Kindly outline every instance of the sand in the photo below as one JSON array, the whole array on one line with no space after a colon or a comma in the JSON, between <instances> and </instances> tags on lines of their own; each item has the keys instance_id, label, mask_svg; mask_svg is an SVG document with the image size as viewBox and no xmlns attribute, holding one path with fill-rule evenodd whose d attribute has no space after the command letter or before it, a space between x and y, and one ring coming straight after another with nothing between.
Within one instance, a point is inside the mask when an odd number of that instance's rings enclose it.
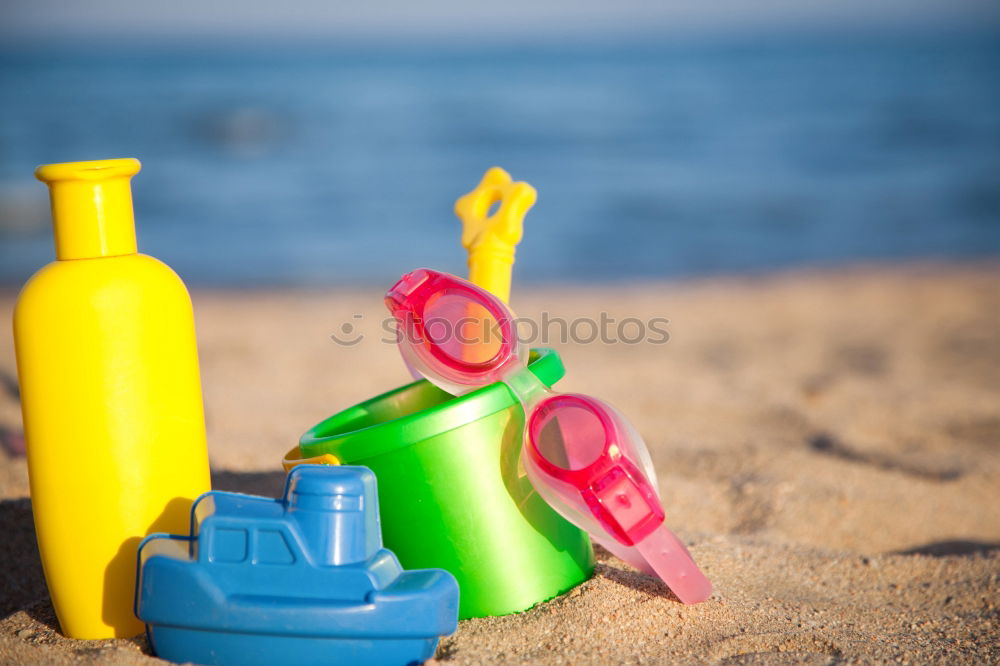
<instances>
[{"instance_id":1,"label":"sand","mask_svg":"<svg viewBox=\"0 0 1000 666\"><path fill-rule=\"evenodd\" d=\"M595 577L568 594L519 615L463 621L455 635L442 641L437 659L446 664L505 663L984 663L1000 661L1000 512L1000 264L902 265L599 288L555 288L514 294L514 304L521 316L597 317L669 317L667 344L587 344L549 340L561 352L569 372L559 387L597 395L621 407L644 435L657 468L668 519L717 586L711 601L691 608L677 603L663 585L601 551ZM194 292L215 487L275 495L280 485L279 459L305 429L331 413L407 380L395 348L381 342L381 291ZM0 663L140 663L152 661L143 639L82 642L60 636L48 601L34 543L24 457L15 456L20 429L11 336L6 326L0 329L0 432L8 450L0 454ZM338 346L329 337L347 321L368 336L354 346ZM0 293L0 317L9 318L15 293Z\"/></svg>"}]
</instances>

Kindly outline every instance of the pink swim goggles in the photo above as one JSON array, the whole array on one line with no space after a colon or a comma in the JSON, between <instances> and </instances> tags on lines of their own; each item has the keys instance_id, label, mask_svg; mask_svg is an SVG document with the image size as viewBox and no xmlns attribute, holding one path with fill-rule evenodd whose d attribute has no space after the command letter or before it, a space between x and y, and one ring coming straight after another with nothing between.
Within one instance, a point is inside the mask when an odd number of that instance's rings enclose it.
<instances>
[{"instance_id":1,"label":"pink swim goggles","mask_svg":"<svg viewBox=\"0 0 1000 666\"><path fill-rule=\"evenodd\" d=\"M642 439L614 407L585 395L554 393L527 369L527 348L518 341L515 319L509 308L493 295L461 278L427 269L419 269L403 276L387 293L385 303L398 322L400 351L410 368L453 395L459 395L498 381L505 382L524 405L526 420L522 461L531 483L548 504L620 558L662 579L683 603L692 604L707 600L713 589L680 540L664 525L664 513L656 488L655 470Z\"/></svg>"}]
</instances>

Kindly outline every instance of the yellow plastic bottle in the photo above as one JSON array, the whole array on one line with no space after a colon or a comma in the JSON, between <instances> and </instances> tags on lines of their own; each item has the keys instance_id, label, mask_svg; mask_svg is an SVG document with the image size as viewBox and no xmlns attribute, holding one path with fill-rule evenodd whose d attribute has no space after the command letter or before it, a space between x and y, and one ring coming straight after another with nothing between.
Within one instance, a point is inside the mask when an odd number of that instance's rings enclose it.
<instances>
[{"instance_id":1,"label":"yellow plastic bottle","mask_svg":"<svg viewBox=\"0 0 1000 666\"><path fill-rule=\"evenodd\" d=\"M63 632L73 638L96 639L134 636L144 629L133 613L137 544L150 532L187 533L191 500L211 488L192 306L185 285L168 266L137 251L129 180L141 167L135 158L45 165L38 168L35 175L50 188L57 260L38 271L21 290L13 318L34 519L42 562L51 598Z\"/></svg>"}]
</instances>

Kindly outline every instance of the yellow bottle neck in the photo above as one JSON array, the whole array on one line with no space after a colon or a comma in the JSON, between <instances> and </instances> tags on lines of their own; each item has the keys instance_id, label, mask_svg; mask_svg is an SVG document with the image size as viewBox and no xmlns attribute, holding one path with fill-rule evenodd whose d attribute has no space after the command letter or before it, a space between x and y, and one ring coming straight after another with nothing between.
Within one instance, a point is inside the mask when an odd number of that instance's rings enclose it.
<instances>
[{"instance_id":1,"label":"yellow bottle neck","mask_svg":"<svg viewBox=\"0 0 1000 666\"><path fill-rule=\"evenodd\" d=\"M141 168L139 161L132 158L42 165L35 172L36 177L49 186L57 259L62 260L82 259L134 254L137 250L130 180Z\"/></svg>"}]
</instances>

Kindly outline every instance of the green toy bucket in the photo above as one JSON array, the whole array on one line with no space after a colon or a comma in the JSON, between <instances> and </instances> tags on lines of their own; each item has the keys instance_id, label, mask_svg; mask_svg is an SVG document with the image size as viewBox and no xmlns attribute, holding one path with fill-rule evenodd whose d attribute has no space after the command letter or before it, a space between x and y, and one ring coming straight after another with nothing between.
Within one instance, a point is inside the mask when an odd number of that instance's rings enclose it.
<instances>
[{"instance_id":1,"label":"green toy bucket","mask_svg":"<svg viewBox=\"0 0 1000 666\"><path fill-rule=\"evenodd\" d=\"M317 425L301 436L298 454L304 459L320 459L370 467L377 476L383 541L406 568L442 568L454 574L461 588L459 618L501 615L521 611L564 592L587 579L593 571L593 552L587 535L554 512L532 488L519 462L524 418L520 405L504 383L496 383L460 397L454 397L422 379L342 411ZM548 386L564 375L563 364L554 350L532 350L530 369Z\"/></svg>"}]
</instances>

